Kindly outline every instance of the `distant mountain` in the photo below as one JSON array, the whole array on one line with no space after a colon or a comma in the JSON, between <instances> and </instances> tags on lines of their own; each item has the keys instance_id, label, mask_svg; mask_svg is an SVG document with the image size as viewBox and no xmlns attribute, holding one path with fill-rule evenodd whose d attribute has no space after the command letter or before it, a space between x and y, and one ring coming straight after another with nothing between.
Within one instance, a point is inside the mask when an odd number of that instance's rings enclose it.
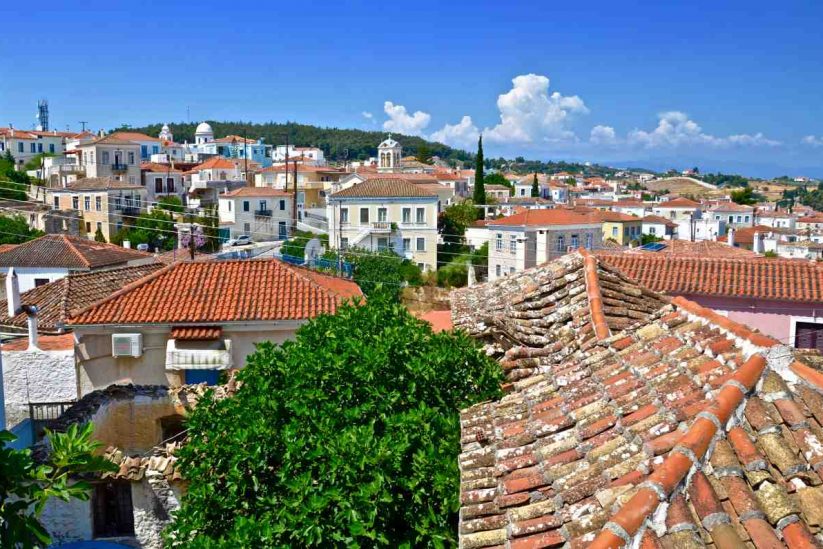
<instances>
[{"instance_id":1,"label":"distant mountain","mask_svg":"<svg viewBox=\"0 0 823 549\"><path fill-rule=\"evenodd\" d=\"M363 160L377 155L377 145L386 139L387 131L367 131L355 129L325 128L291 122L283 123L270 122L261 124L255 123L209 121L217 137L223 137L227 135L243 135L245 130L247 137L252 139L263 138L266 143L274 145L284 144L288 134L289 142L297 146L315 146L323 149L326 158L330 160ZM416 155L420 147L425 147L429 155L438 156L442 159L464 162L471 162L473 155L465 151L453 148L441 143L429 141L420 137L392 134L403 145L403 155ZM169 124L176 142L194 142L194 134L197 124L181 122ZM154 136L159 134L162 124L158 123L143 127L130 129Z\"/></svg>"}]
</instances>

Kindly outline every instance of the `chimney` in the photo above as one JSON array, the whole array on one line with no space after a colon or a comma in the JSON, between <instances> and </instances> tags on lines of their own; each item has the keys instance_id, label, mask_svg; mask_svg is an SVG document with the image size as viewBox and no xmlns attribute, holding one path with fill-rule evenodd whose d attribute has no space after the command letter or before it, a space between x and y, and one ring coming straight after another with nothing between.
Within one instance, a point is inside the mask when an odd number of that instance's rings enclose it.
<instances>
[{"instance_id":1,"label":"chimney","mask_svg":"<svg viewBox=\"0 0 823 549\"><path fill-rule=\"evenodd\" d=\"M474 266L471 260L466 261L467 267L467 286L470 287L476 285L476 274Z\"/></svg>"},{"instance_id":2,"label":"chimney","mask_svg":"<svg viewBox=\"0 0 823 549\"><path fill-rule=\"evenodd\" d=\"M18 277L13 267L9 269L6 275L6 292L8 308L8 317L14 317L19 312L21 297L20 299L19 282Z\"/></svg>"},{"instance_id":3,"label":"chimney","mask_svg":"<svg viewBox=\"0 0 823 549\"><path fill-rule=\"evenodd\" d=\"M761 236L759 232L755 232L753 236L753 251L759 254L763 253L763 241Z\"/></svg>"},{"instance_id":4,"label":"chimney","mask_svg":"<svg viewBox=\"0 0 823 549\"><path fill-rule=\"evenodd\" d=\"M727 241L729 246L734 247L735 245L735 229L731 226L728 231L727 237Z\"/></svg>"},{"instance_id":5,"label":"chimney","mask_svg":"<svg viewBox=\"0 0 823 549\"><path fill-rule=\"evenodd\" d=\"M25 309L27 315L28 335L29 343L28 350L38 350L38 331L37 306L27 306Z\"/></svg>"}]
</instances>

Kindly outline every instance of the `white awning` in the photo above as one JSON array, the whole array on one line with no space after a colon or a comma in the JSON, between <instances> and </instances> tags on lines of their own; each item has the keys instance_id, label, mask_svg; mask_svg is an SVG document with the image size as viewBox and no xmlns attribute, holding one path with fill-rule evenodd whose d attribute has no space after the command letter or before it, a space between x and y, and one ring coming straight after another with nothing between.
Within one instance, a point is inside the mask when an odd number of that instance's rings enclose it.
<instances>
[{"instance_id":1,"label":"white awning","mask_svg":"<svg viewBox=\"0 0 823 549\"><path fill-rule=\"evenodd\" d=\"M210 348L203 348L195 342L169 339L167 343L166 356L166 370L222 370L232 368L233 364L231 350L231 340L227 339L216 340L210 343Z\"/></svg>"}]
</instances>

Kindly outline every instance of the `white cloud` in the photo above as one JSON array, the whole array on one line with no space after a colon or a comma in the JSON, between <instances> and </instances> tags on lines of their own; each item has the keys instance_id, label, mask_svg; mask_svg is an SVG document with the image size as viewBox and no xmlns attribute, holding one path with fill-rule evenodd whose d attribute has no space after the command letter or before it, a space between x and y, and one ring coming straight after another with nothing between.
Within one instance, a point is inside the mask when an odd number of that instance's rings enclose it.
<instances>
[{"instance_id":1,"label":"white cloud","mask_svg":"<svg viewBox=\"0 0 823 549\"><path fill-rule=\"evenodd\" d=\"M390 100L384 103L384 111L389 118L383 124L384 130L396 132L408 135L422 135L424 130L429 124L431 117L428 113L417 111L410 115L405 106L393 104Z\"/></svg>"},{"instance_id":2,"label":"white cloud","mask_svg":"<svg viewBox=\"0 0 823 549\"><path fill-rule=\"evenodd\" d=\"M447 124L441 129L432 133L430 137L432 140L447 144L451 146L460 147L469 147L477 142L479 135L479 130L474 124L470 116L463 116L459 123L453 125Z\"/></svg>"},{"instance_id":3,"label":"white cloud","mask_svg":"<svg viewBox=\"0 0 823 549\"><path fill-rule=\"evenodd\" d=\"M598 125L593 127L590 133L590 142L597 145L612 145L618 142L614 128L610 126Z\"/></svg>"},{"instance_id":4,"label":"white cloud","mask_svg":"<svg viewBox=\"0 0 823 549\"><path fill-rule=\"evenodd\" d=\"M814 147L818 147L823 146L823 136L819 137L814 135L808 135L803 137L801 141L803 144L810 145Z\"/></svg>"},{"instance_id":5,"label":"white cloud","mask_svg":"<svg viewBox=\"0 0 823 549\"><path fill-rule=\"evenodd\" d=\"M588 113L588 109L581 98L577 96L564 96L557 92L549 94L550 81L548 77L534 74L516 76L512 81L513 85L512 89L498 97L497 106L500 112L500 123L483 131L489 140L503 143L516 142L524 143L575 139L575 135L568 127L572 115Z\"/></svg>"},{"instance_id":6,"label":"white cloud","mask_svg":"<svg viewBox=\"0 0 823 549\"><path fill-rule=\"evenodd\" d=\"M670 111L659 114L657 127L651 131L645 131L636 129L628 133L628 143L648 148L675 147L693 145L703 145L715 147L736 146L777 146L781 143L767 138L761 133L752 134L738 134L725 137L718 137L705 133L699 125L688 117L685 113L678 111Z\"/></svg>"},{"instance_id":7,"label":"white cloud","mask_svg":"<svg viewBox=\"0 0 823 549\"><path fill-rule=\"evenodd\" d=\"M362 111L361 114L363 117L371 121L372 119L373 121L373 114L370 112L366 111Z\"/></svg>"}]
</instances>

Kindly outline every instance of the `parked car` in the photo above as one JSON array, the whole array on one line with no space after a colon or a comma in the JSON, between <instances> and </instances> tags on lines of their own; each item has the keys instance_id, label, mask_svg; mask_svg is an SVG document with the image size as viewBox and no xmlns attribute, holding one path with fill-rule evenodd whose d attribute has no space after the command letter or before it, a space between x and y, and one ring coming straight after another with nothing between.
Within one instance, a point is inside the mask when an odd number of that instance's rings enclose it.
<instances>
[{"instance_id":1,"label":"parked car","mask_svg":"<svg viewBox=\"0 0 823 549\"><path fill-rule=\"evenodd\" d=\"M239 246L250 245L253 241L249 235L240 235L235 238L226 242L227 246Z\"/></svg>"}]
</instances>

